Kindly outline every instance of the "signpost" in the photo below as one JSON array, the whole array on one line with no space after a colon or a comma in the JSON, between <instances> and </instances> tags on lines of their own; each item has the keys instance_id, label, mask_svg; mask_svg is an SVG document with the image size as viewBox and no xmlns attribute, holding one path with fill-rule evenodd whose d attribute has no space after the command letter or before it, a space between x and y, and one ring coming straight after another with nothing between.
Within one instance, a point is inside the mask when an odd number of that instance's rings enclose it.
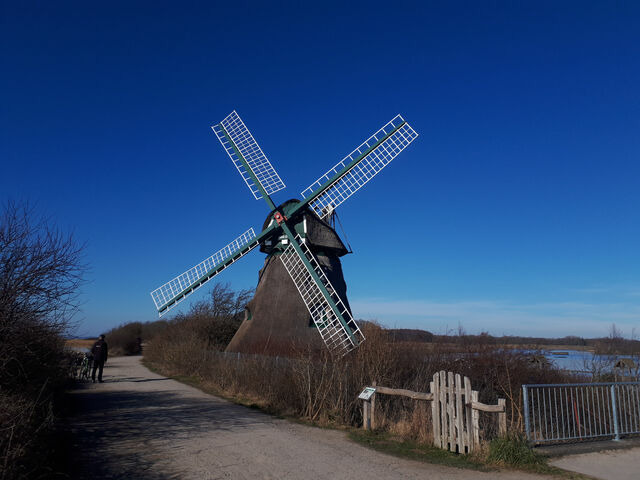
<instances>
[{"instance_id":1,"label":"signpost","mask_svg":"<svg viewBox=\"0 0 640 480\"><path fill-rule=\"evenodd\" d=\"M376 391L376 389L372 387L365 387L358 397L360 399L367 401L369 401L373 395Z\"/></svg>"},{"instance_id":2,"label":"signpost","mask_svg":"<svg viewBox=\"0 0 640 480\"><path fill-rule=\"evenodd\" d=\"M372 387L365 387L358 397L358 398L363 400L363 427L367 430L371 430L375 428L374 418L375 404L376 382L374 381Z\"/></svg>"}]
</instances>

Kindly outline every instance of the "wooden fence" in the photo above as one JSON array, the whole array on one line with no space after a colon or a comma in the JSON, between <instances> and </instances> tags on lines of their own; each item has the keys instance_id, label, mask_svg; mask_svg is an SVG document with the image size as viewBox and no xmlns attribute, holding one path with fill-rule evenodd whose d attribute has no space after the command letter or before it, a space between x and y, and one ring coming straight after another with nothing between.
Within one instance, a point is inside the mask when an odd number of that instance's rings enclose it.
<instances>
[{"instance_id":1,"label":"wooden fence","mask_svg":"<svg viewBox=\"0 0 640 480\"><path fill-rule=\"evenodd\" d=\"M504 399L498 399L498 405L489 405L478 402L478 392L471 389L471 383L468 377L462 377L457 373L441 371L434 374L430 387L431 392L427 393L377 386L374 382L372 387L375 391L368 399L364 399L363 408L363 428L368 429L375 429L375 412L376 394L397 395L431 402L433 439L434 445L441 448L460 453L469 453L480 445L479 411L498 413L499 434L506 434L506 411Z\"/></svg>"}]
</instances>

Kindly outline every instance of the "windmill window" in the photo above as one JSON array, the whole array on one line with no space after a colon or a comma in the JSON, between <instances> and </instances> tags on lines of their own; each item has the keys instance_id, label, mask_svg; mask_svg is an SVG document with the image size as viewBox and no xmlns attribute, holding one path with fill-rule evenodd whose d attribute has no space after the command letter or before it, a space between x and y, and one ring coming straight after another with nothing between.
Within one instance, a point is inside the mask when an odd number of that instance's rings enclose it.
<instances>
[{"instance_id":1,"label":"windmill window","mask_svg":"<svg viewBox=\"0 0 640 480\"><path fill-rule=\"evenodd\" d=\"M251 310L247 307L245 307L244 314L244 321L250 321L252 318L252 314Z\"/></svg>"}]
</instances>

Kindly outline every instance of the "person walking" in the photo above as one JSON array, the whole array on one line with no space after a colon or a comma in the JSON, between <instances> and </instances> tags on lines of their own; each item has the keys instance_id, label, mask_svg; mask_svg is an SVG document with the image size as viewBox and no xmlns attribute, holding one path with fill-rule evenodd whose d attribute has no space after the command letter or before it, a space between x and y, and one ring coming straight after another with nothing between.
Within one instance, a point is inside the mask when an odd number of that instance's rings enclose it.
<instances>
[{"instance_id":1,"label":"person walking","mask_svg":"<svg viewBox=\"0 0 640 480\"><path fill-rule=\"evenodd\" d=\"M92 380L94 384L96 380L96 370L98 370L98 382L103 383L102 377L104 364L106 363L108 355L108 346L105 340L105 336L103 333L99 338L94 344L91 350L93 357Z\"/></svg>"}]
</instances>

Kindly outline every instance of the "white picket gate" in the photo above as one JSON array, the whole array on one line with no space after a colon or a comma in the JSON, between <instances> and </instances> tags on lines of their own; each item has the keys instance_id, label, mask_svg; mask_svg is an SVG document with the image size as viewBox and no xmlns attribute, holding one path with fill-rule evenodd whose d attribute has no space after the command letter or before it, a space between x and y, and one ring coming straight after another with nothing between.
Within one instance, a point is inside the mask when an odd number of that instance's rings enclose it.
<instances>
[{"instance_id":1,"label":"white picket gate","mask_svg":"<svg viewBox=\"0 0 640 480\"><path fill-rule=\"evenodd\" d=\"M469 378L450 372L441 371L434 374L430 386L431 393L424 393L378 386L374 382L372 387L367 387L360 397L363 401L363 426L366 430L375 428L375 397L380 394L405 396L417 400L432 401L432 420L433 442L435 446L459 453L470 453L480 445L479 411L498 413L499 434L506 434L506 403L504 399L498 399L498 405L487 405L478 401L478 392L471 389L471 383Z\"/></svg>"},{"instance_id":2,"label":"white picket gate","mask_svg":"<svg viewBox=\"0 0 640 480\"><path fill-rule=\"evenodd\" d=\"M433 396L432 407L433 437L435 446L455 452L464 453L470 453L479 443L479 411L472 409L472 401L478 402L478 392L472 391L470 379L454 373L442 371L434 374L430 387Z\"/></svg>"}]
</instances>

